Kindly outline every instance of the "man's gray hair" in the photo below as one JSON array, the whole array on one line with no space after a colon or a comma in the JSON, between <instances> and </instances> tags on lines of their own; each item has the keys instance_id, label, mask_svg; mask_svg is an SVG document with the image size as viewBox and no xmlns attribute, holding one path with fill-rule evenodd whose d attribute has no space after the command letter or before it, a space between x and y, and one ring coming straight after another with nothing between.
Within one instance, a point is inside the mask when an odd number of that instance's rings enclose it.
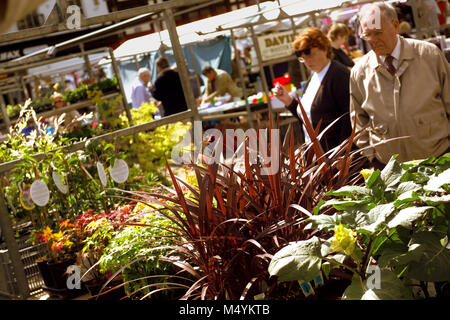
<instances>
[{"instance_id":1,"label":"man's gray hair","mask_svg":"<svg viewBox=\"0 0 450 320\"><path fill-rule=\"evenodd\" d=\"M141 67L138 71L138 76L140 77L145 74L151 74L150 70L147 68L143 67L142 69Z\"/></svg>"},{"instance_id":2,"label":"man's gray hair","mask_svg":"<svg viewBox=\"0 0 450 320\"><path fill-rule=\"evenodd\" d=\"M382 20L387 21L389 22L394 20L398 20L398 18L396 10L391 4L383 2L374 2L376 3L371 3L364 5L361 9L358 14L358 17L360 21L367 13L374 9L380 11Z\"/></svg>"}]
</instances>

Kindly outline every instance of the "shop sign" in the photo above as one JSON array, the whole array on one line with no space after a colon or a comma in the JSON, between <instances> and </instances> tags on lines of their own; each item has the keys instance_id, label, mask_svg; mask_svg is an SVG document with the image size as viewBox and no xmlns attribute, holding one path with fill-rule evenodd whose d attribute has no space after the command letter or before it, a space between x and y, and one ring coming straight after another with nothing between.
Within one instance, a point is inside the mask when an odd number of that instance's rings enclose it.
<instances>
[{"instance_id":1,"label":"shop sign","mask_svg":"<svg viewBox=\"0 0 450 320\"><path fill-rule=\"evenodd\" d=\"M276 32L262 36L258 37L258 41L261 52L263 62L264 61L285 57L293 54L292 42L294 41L294 36L292 30L288 30L290 31Z\"/></svg>"},{"instance_id":2,"label":"shop sign","mask_svg":"<svg viewBox=\"0 0 450 320\"><path fill-rule=\"evenodd\" d=\"M2 52L0 52L0 62L11 60L17 58L18 58L21 56L20 51L19 49L15 49L17 50L13 50Z\"/></svg>"}]
</instances>

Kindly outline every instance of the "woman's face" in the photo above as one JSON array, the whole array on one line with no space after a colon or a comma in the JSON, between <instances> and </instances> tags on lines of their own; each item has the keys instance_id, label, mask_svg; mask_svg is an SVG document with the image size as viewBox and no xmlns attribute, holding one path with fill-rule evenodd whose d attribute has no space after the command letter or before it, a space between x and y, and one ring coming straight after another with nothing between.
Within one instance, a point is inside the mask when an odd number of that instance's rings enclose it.
<instances>
[{"instance_id":1,"label":"woman's face","mask_svg":"<svg viewBox=\"0 0 450 320\"><path fill-rule=\"evenodd\" d=\"M302 50L302 55L298 58L300 62L303 62L307 68L315 72L319 72L327 65L330 60L327 56L327 51L324 50L316 47L311 47L313 48L309 48Z\"/></svg>"},{"instance_id":2,"label":"woman's face","mask_svg":"<svg viewBox=\"0 0 450 320\"><path fill-rule=\"evenodd\" d=\"M64 101L62 101L62 98L56 98L54 104L56 108L60 108L64 106Z\"/></svg>"},{"instance_id":3,"label":"woman's face","mask_svg":"<svg viewBox=\"0 0 450 320\"><path fill-rule=\"evenodd\" d=\"M341 35L337 37L336 42L337 42L339 46L341 46L346 42L347 38L347 36L346 36Z\"/></svg>"}]
</instances>

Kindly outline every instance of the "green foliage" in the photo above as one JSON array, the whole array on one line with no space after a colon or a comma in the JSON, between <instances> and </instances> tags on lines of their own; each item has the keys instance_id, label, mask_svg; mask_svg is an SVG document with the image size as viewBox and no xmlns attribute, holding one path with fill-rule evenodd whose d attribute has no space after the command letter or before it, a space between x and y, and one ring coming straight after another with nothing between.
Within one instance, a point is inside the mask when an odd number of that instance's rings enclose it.
<instances>
[{"instance_id":1,"label":"green foliage","mask_svg":"<svg viewBox=\"0 0 450 320\"><path fill-rule=\"evenodd\" d=\"M165 158L170 159L172 150L177 143L181 140L183 136L190 128L190 123L178 122L163 126L147 132L141 132L131 137L123 138L119 144L121 148L127 155L127 160L131 163L139 166L142 172L149 173L153 173L165 184L169 184L162 169L165 167ZM133 124L137 125L149 122L154 120L153 114L158 110L153 102L150 103L143 103L140 108L135 108L131 109ZM121 127L129 127L129 122L124 113L120 118L122 122Z\"/></svg>"},{"instance_id":2,"label":"green foliage","mask_svg":"<svg viewBox=\"0 0 450 320\"><path fill-rule=\"evenodd\" d=\"M125 287L127 294L131 294L141 288L153 283L168 281L163 277L149 277L152 276L163 275L172 273L173 268L171 264L165 261L160 261L158 256L168 254L168 249L163 247L174 244L180 239L174 238L170 229L175 227L172 221L162 216L155 214L147 213L140 223L147 226L128 226L114 235L101 258L100 267L104 270L111 270L114 272L121 270L123 279L127 283ZM149 287L144 290L140 291L138 296L150 292Z\"/></svg>"},{"instance_id":3,"label":"green foliage","mask_svg":"<svg viewBox=\"0 0 450 320\"><path fill-rule=\"evenodd\" d=\"M321 267L323 261L331 262L336 267L344 267L352 271L356 277L352 285L348 288L347 297L355 297L355 292L359 292L359 298L388 299L410 298L412 294L411 288L405 286L408 281L437 282L450 281L450 249L448 248L450 235L450 199L449 195L450 169L450 152L437 159L431 158L421 161L398 163L394 156L382 171L378 170L363 173L366 182L364 187L356 186L345 186L335 191L330 191L325 195L333 197L321 203L314 211L319 213L331 207L338 211L333 215L318 214L309 218L310 223L308 227L328 232L334 229L334 237L325 236L320 239L322 245L333 244L338 238L339 227L357 234L357 253L346 252L346 256L353 263L344 264L337 262L334 258L343 252L339 250L331 250L318 261L316 254L309 253L308 259L315 259L314 265L309 264L308 268ZM277 275L282 282L286 277L286 262L295 258L306 241L302 241L291 245L289 249L290 255L281 251L275 254L269 269L272 275ZM368 277L367 268L376 261L383 275L386 279L382 280L382 290L375 291L365 286L365 281ZM298 265L299 273L305 272L305 266ZM395 278L395 281L385 280ZM311 279L297 279L310 281Z\"/></svg>"}]
</instances>

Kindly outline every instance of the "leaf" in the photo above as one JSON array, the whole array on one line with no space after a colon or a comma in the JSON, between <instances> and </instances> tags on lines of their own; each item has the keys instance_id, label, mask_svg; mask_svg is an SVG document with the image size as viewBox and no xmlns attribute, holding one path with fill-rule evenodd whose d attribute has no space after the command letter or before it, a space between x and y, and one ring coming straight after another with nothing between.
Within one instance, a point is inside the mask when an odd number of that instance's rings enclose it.
<instances>
[{"instance_id":1,"label":"leaf","mask_svg":"<svg viewBox=\"0 0 450 320\"><path fill-rule=\"evenodd\" d=\"M354 207L354 206L366 204L370 202L368 199L360 200L348 200L332 199L327 201L323 204L321 208L327 207L332 205L335 209L340 211L345 210L350 207Z\"/></svg>"},{"instance_id":2,"label":"leaf","mask_svg":"<svg viewBox=\"0 0 450 320\"><path fill-rule=\"evenodd\" d=\"M362 296L361 300L413 300L412 292L409 288L405 286L403 282L397 278L397 277L393 272L386 269L381 269L380 276L380 282L378 286L375 284L372 288L368 288L368 290ZM372 282L369 281L371 276L369 276L366 282L366 287L370 287L367 285Z\"/></svg>"},{"instance_id":3,"label":"leaf","mask_svg":"<svg viewBox=\"0 0 450 320\"><path fill-rule=\"evenodd\" d=\"M371 175L367 181L366 183L369 188L371 188L378 179L379 178L381 174L380 170L375 170Z\"/></svg>"},{"instance_id":4,"label":"leaf","mask_svg":"<svg viewBox=\"0 0 450 320\"><path fill-rule=\"evenodd\" d=\"M345 186L335 191L333 190L330 191L325 194L327 196L339 196L354 197L357 195L370 196L370 191L367 187L355 186Z\"/></svg>"},{"instance_id":5,"label":"leaf","mask_svg":"<svg viewBox=\"0 0 450 320\"><path fill-rule=\"evenodd\" d=\"M416 191L420 189L421 187L421 186L411 181L408 181L400 183L397 189L397 193L398 197L399 197L405 193L411 191Z\"/></svg>"},{"instance_id":6,"label":"leaf","mask_svg":"<svg viewBox=\"0 0 450 320\"><path fill-rule=\"evenodd\" d=\"M399 163L395 160L395 156L392 156L388 163L383 169L380 176L382 180L387 188L391 188L397 184L400 180L402 175L402 169Z\"/></svg>"},{"instance_id":7,"label":"leaf","mask_svg":"<svg viewBox=\"0 0 450 320\"><path fill-rule=\"evenodd\" d=\"M363 296L364 292L362 285L358 276L354 276L352 282L349 287L347 287L342 296L342 300L361 300L362 296Z\"/></svg>"},{"instance_id":8,"label":"leaf","mask_svg":"<svg viewBox=\"0 0 450 320\"><path fill-rule=\"evenodd\" d=\"M410 300L413 298L411 290L404 285L402 281L398 279L394 273L385 269L378 269L379 277L375 274L369 275L365 283L366 290L363 288L359 278L354 276L352 283L345 291L342 297L343 300Z\"/></svg>"},{"instance_id":9,"label":"leaf","mask_svg":"<svg viewBox=\"0 0 450 320\"><path fill-rule=\"evenodd\" d=\"M377 230L379 226L386 222L386 220L395 210L396 209L393 203L389 203L387 204L382 204L377 206L370 210L367 214L367 220L368 225L366 226L361 227L361 229L363 229L373 233Z\"/></svg>"},{"instance_id":10,"label":"leaf","mask_svg":"<svg viewBox=\"0 0 450 320\"><path fill-rule=\"evenodd\" d=\"M422 207L409 207L405 209L400 210L396 216L388 223L388 228L394 228L398 226L401 226L405 228L411 229L413 222L422 217L430 210L434 210L434 207L428 206Z\"/></svg>"},{"instance_id":11,"label":"leaf","mask_svg":"<svg viewBox=\"0 0 450 320\"><path fill-rule=\"evenodd\" d=\"M321 253L321 242L318 237L315 236L308 240L296 242L285 247L276 253L273 257L269 265L268 270L270 276L278 276L280 282L287 281L293 281L297 280L310 281L320 272L322 258Z\"/></svg>"},{"instance_id":12,"label":"leaf","mask_svg":"<svg viewBox=\"0 0 450 320\"><path fill-rule=\"evenodd\" d=\"M405 262L409 263L408 277L416 280L434 282L450 280L450 249L443 247L440 237L436 233L425 231L414 233L409 244L409 250L407 256L408 260Z\"/></svg>"},{"instance_id":13,"label":"leaf","mask_svg":"<svg viewBox=\"0 0 450 320\"><path fill-rule=\"evenodd\" d=\"M306 220L312 222L306 226L305 229L315 229L322 230L326 232L328 232L334 230L341 222L341 216L337 213L336 213L332 215L333 216L323 214L314 216L312 216Z\"/></svg>"},{"instance_id":14,"label":"leaf","mask_svg":"<svg viewBox=\"0 0 450 320\"><path fill-rule=\"evenodd\" d=\"M425 196L419 196L418 198L424 202L428 205L436 205L442 203L450 203L450 195L448 194L441 196L433 196L429 197Z\"/></svg>"},{"instance_id":15,"label":"leaf","mask_svg":"<svg viewBox=\"0 0 450 320\"><path fill-rule=\"evenodd\" d=\"M450 168L440 174L436 176L431 177L427 184L423 188L427 191L431 191L440 192L444 191L441 187L445 184L449 184L450 180Z\"/></svg>"}]
</instances>

